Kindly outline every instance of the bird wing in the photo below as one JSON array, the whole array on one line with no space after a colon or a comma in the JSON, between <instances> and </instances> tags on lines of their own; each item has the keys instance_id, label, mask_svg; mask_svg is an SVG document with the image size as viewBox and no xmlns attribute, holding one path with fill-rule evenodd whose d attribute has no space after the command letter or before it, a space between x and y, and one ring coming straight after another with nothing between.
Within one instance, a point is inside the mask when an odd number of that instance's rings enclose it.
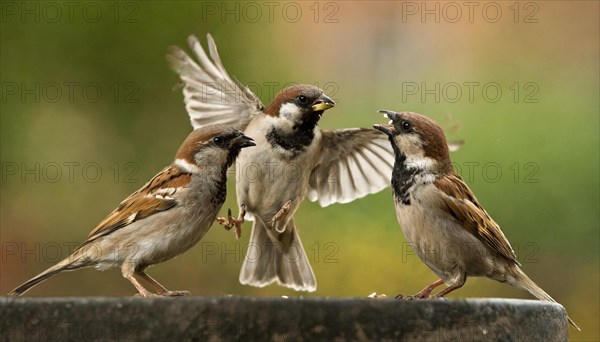
<instances>
[{"instance_id":1,"label":"bird wing","mask_svg":"<svg viewBox=\"0 0 600 342\"><path fill-rule=\"evenodd\" d=\"M312 171L309 180L308 199L312 201L318 201L322 207L335 203L346 203L373 193L378 192L389 186L394 162L394 152L387 136L378 130L366 128L351 128L353 129L322 130L321 148L316 168Z\"/></svg>"},{"instance_id":2,"label":"bird wing","mask_svg":"<svg viewBox=\"0 0 600 342\"><path fill-rule=\"evenodd\" d=\"M486 244L495 251L509 260L519 264L515 254L509 242L501 230L499 226L480 205L472 192L459 175L453 173L435 181L435 185L442 193L443 200L448 209L451 216L460 223L471 233Z\"/></svg>"},{"instance_id":3,"label":"bird wing","mask_svg":"<svg viewBox=\"0 0 600 342\"><path fill-rule=\"evenodd\" d=\"M210 59L195 36L188 37L188 43L200 64L178 47L173 46L169 48L167 58L175 72L177 72L185 85L183 89L185 105L193 127L197 128L211 124L226 124L243 131L254 116L261 114L264 107L258 97L248 88L229 76L222 63L212 36L208 33L207 37Z\"/></svg>"},{"instance_id":4,"label":"bird wing","mask_svg":"<svg viewBox=\"0 0 600 342\"><path fill-rule=\"evenodd\" d=\"M140 189L132 194L122 201L118 207L93 229L85 243L88 243L102 236L104 236L135 222L160 212L168 210L176 206L177 202L172 196L180 189L188 184L191 180L191 174L171 165L164 169L148 182Z\"/></svg>"}]
</instances>

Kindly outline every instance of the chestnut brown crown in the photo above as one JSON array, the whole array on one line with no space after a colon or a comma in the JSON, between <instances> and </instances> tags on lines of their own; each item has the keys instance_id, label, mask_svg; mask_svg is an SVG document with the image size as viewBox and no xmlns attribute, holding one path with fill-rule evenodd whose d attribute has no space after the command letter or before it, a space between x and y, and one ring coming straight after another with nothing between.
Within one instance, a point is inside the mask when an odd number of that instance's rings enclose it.
<instances>
[{"instance_id":1,"label":"chestnut brown crown","mask_svg":"<svg viewBox=\"0 0 600 342\"><path fill-rule=\"evenodd\" d=\"M217 124L200 127L194 130L189 134L180 147L176 154L175 159L182 159L190 163L197 164L197 160L196 156L204 150L209 149L215 150L215 152L221 151L223 156L228 159L237 157L239 151L243 148L256 145L253 139L245 135L241 132L226 125ZM219 162L217 159L215 163Z\"/></svg>"},{"instance_id":2,"label":"chestnut brown crown","mask_svg":"<svg viewBox=\"0 0 600 342\"><path fill-rule=\"evenodd\" d=\"M335 102L330 98L325 95L321 89L315 86L302 84L287 87L280 91L271 102L264 110L265 114L272 116L280 116L284 104L291 104L298 108L302 113L307 113L312 112L320 114L324 111L335 106Z\"/></svg>"},{"instance_id":3,"label":"chestnut brown crown","mask_svg":"<svg viewBox=\"0 0 600 342\"><path fill-rule=\"evenodd\" d=\"M425 157L430 158L436 161L437 167L450 170L451 166L447 141L443 130L437 123L425 116L411 112L396 112L385 110L379 111L391 120L388 125L374 125L375 128L388 135L398 152L403 153L406 157L415 158Z\"/></svg>"}]
</instances>

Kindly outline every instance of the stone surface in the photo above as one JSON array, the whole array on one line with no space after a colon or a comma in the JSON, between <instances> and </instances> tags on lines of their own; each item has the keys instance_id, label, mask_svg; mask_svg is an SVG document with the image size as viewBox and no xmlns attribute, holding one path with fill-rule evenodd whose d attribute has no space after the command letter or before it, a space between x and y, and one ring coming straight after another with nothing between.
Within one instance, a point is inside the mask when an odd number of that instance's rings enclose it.
<instances>
[{"instance_id":1,"label":"stone surface","mask_svg":"<svg viewBox=\"0 0 600 342\"><path fill-rule=\"evenodd\" d=\"M115 297L73 298L37 298L33 297L13 298L1 297L0 302L1 341L104 340L132 341L143 340L169 341L186 340L215 341L219 340L266 341L290 340L319 341L339 340L472 341L566 341L568 337L565 308L557 304L527 300L491 299L402 301L390 299L342 298L335 299L319 298L184 297L174 298L119 298Z\"/></svg>"}]
</instances>

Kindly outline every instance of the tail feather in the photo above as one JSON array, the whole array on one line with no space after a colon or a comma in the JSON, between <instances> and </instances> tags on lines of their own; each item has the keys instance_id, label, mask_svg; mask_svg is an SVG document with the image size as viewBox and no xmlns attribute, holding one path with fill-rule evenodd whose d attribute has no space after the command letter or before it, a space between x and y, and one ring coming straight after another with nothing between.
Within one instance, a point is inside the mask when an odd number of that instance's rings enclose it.
<instances>
[{"instance_id":1,"label":"tail feather","mask_svg":"<svg viewBox=\"0 0 600 342\"><path fill-rule=\"evenodd\" d=\"M538 299L540 300L549 301L554 303L558 303L548 294L542 289L534 282L519 268L515 266L514 276L515 274L515 281L509 282L513 285L523 289L527 291ZM582 331L573 320L568 316L567 317L568 322L579 331Z\"/></svg>"},{"instance_id":2,"label":"tail feather","mask_svg":"<svg viewBox=\"0 0 600 342\"><path fill-rule=\"evenodd\" d=\"M266 253L266 248L271 242L267 235L266 228L256 219L253 225L246 256L241 269L239 280L241 284L262 287L266 286L276 281L276 268L271 265L272 260L263 260L266 259L274 259L273 253Z\"/></svg>"},{"instance_id":3,"label":"tail feather","mask_svg":"<svg viewBox=\"0 0 600 342\"><path fill-rule=\"evenodd\" d=\"M291 288L297 291L305 291L312 292L316 290L316 280L293 221L289 223L281 237L281 241L274 241L270 238L265 225L257 219L254 223L247 254L243 264L239 279L241 284L262 287L269 285L275 282L282 286Z\"/></svg>"},{"instance_id":4,"label":"tail feather","mask_svg":"<svg viewBox=\"0 0 600 342\"><path fill-rule=\"evenodd\" d=\"M23 294L33 287L51 277L61 272L62 271L77 268L79 266L73 267L73 260L69 258L66 259L51 267L16 288L7 295L12 296L19 296Z\"/></svg>"}]
</instances>

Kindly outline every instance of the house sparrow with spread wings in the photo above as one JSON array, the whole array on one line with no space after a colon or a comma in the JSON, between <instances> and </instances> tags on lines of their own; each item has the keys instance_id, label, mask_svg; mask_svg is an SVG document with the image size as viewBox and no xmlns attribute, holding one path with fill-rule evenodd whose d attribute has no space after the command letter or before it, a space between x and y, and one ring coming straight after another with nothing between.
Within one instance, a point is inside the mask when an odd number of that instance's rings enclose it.
<instances>
[{"instance_id":1,"label":"house sparrow with spread wings","mask_svg":"<svg viewBox=\"0 0 600 342\"><path fill-rule=\"evenodd\" d=\"M395 153L395 161L391 180L394 202L398 221L407 240L421 259L440 279L409 298L429 298L435 288L445 283L447 287L437 293L434 297L441 297L463 286L468 276L483 276L524 289L540 300L555 302L552 298L530 279L519 267L520 265L510 244L498 225L481 206L470 189L452 167L444 133L438 125L427 117L415 113L403 112L382 111L391 121L386 125L373 125L388 136ZM569 322L578 328L569 317Z\"/></svg>"},{"instance_id":2,"label":"house sparrow with spread wings","mask_svg":"<svg viewBox=\"0 0 600 342\"><path fill-rule=\"evenodd\" d=\"M241 283L261 287L274 283L299 291L316 291L316 280L301 242L294 218L295 213L305 197L324 206L336 203L345 203L379 191L389 186L394 157L386 135L372 128L321 130L317 125L324 111L333 107L335 102L325 95L321 89L308 85L296 85L285 88L265 107L254 93L230 77L223 66L212 37L208 35L209 58L196 38L192 36L187 40L199 63L177 47L171 47L167 58L184 83L184 92L186 107L193 126L198 127L218 122L230 125L245 132L256 140L257 146L253 151L242 151L237 164L237 203L246 207L248 219L254 221L248 250L239 278Z\"/></svg>"},{"instance_id":3,"label":"house sparrow with spread wings","mask_svg":"<svg viewBox=\"0 0 600 342\"><path fill-rule=\"evenodd\" d=\"M211 125L196 129L190 133L179 149L172 164L162 170L140 189L129 196L90 233L87 239L67 258L18 287L9 294L15 296L21 295L37 284L62 271L69 271L84 267L94 267L99 270L105 270L112 267L120 267L123 276L133 284L141 296L172 296L189 295L188 291L170 291L144 272L147 267L173 258L183 253L196 244L206 233L215 220L226 196L226 171L235 160L242 148L256 145L253 140L239 131L224 125ZM135 276L138 276L148 282L155 290L156 294L145 289Z\"/></svg>"}]
</instances>

